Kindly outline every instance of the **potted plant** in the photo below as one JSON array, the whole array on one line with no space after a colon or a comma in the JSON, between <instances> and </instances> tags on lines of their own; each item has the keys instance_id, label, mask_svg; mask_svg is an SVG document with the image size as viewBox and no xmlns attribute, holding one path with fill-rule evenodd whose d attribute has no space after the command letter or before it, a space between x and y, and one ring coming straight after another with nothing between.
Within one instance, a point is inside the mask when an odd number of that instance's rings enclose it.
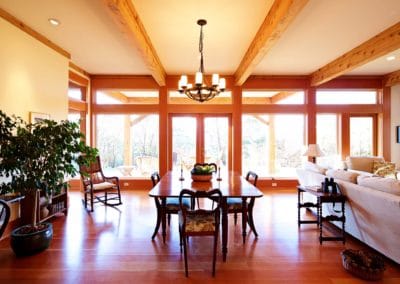
<instances>
[{"instance_id":1,"label":"potted plant","mask_svg":"<svg viewBox=\"0 0 400 284\"><path fill-rule=\"evenodd\" d=\"M30 255L45 249L49 246L52 236L52 223L37 223L37 219L39 193L50 199L52 195L63 190L67 187L66 177L78 174L77 164L84 164L89 165L94 159L97 154L97 150L86 145L83 141L83 136L80 132L78 124L67 121L58 122L51 120L43 120L33 123L28 123L16 116L8 116L0 110L0 177L4 178L0 185L0 194L9 193L19 193L25 197L21 202L21 215L25 215L22 219L23 226L15 229L11 235L11 245L16 255ZM26 212L30 218L30 221L26 221Z\"/></svg>"}]
</instances>

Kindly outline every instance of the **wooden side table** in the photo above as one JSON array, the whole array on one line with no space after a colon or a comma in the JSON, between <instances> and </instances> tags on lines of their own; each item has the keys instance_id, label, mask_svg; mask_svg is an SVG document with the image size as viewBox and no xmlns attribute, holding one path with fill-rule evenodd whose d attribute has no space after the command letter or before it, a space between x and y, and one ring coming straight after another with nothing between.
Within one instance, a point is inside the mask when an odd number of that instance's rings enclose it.
<instances>
[{"instance_id":1,"label":"wooden side table","mask_svg":"<svg viewBox=\"0 0 400 284\"><path fill-rule=\"evenodd\" d=\"M313 187L297 186L298 194L298 225L300 228L301 224L310 223L314 223L318 225L320 233L319 237L320 245L324 241L341 241L345 244L345 206L346 196L342 194L334 194L322 192L320 188ZM342 232L341 236L323 236L323 222L330 222L333 221L342 222ZM301 220L300 215L300 208L311 208L313 207L317 209L317 220ZM338 203L341 205L338 211L339 215L332 214L323 216L322 211L322 207L324 203L329 203L333 204ZM307 202L302 203L301 197L304 192L311 194L317 198L317 203Z\"/></svg>"}]
</instances>

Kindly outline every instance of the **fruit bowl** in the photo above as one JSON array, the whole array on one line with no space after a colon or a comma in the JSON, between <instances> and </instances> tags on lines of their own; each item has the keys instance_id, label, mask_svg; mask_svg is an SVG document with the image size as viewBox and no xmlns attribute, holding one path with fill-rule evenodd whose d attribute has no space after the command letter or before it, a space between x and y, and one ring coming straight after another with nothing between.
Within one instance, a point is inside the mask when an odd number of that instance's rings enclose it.
<instances>
[{"instance_id":1,"label":"fruit bowl","mask_svg":"<svg viewBox=\"0 0 400 284\"><path fill-rule=\"evenodd\" d=\"M207 182L211 181L212 177L212 174L193 174L192 172L191 177L193 181L203 182Z\"/></svg>"}]
</instances>

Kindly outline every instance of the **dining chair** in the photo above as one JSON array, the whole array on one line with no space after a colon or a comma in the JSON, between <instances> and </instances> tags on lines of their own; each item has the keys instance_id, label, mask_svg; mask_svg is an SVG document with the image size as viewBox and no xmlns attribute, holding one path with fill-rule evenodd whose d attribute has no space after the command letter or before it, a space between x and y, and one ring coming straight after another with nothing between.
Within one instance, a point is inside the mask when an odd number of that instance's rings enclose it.
<instances>
[{"instance_id":1,"label":"dining chair","mask_svg":"<svg viewBox=\"0 0 400 284\"><path fill-rule=\"evenodd\" d=\"M179 198L173 197L167 197L166 200L165 210L164 213L163 213L162 206L162 202L160 198L154 197L156 207L157 211L157 217L156 226L154 232L152 236L152 240L154 240L155 236L156 236L160 226L162 218L162 214L168 214L167 215L167 224L170 225L171 214L178 214L179 208ZM151 178L153 186L154 187L160 180L160 176L158 172L155 172L151 174ZM189 209L191 207L191 203L190 199L185 198L183 201L185 207L186 205ZM165 244L165 236L163 236L163 241Z\"/></svg>"},{"instance_id":2,"label":"dining chair","mask_svg":"<svg viewBox=\"0 0 400 284\"><path fill-rule=\"evenodd\" d=\"M81 179L83 186L84 197L83 201L86 210L88 206L88 201L90 204L90 211L93 212L94 207L94 203L100 202L108 206L116 206L122 204L119 183L119 178L115 176L113 177L106 177L103 173L99 156L97 156L94 162L93 162L88 166L80 165L80 173Z\"/></svg>"},{"instance_id":3,"label":"dining chair","mask_svg":"<svg viewBox=\"0 0 400 284\"><path fill-rule=\"evenodd\" d=\"M0 238L1 238L6 228L10 218L10 208L6 201L0 199Z\"/></svg>"},{"instance_id":4,"label":"dining chair","mask_svg":"<svg viewBox=\"0 0 400 284\"><path fill-rule=\"evenodd\" d=\"M241 198L234 197L230 198L227 198L227 206L228 214L233 212L234 216L234 221L236 226L237 222L237 214L242 214L242 227L243 243L245 243L246 233L245 234L247 222L248 223L255 236L258 237L258 234L255 228L253 216L253 207L254 209L255 198L250 198L250 201L244 200ZM246 175L246 180L250 182L256 187L258 176L254 171L248 171Z\"/></svg>"},{"instance_id":5,"label":"dining chair","mask_svg":"<svg viewBox=\"0 0 400 284\"><path fill-rule=\"evenodd\" d=\"M180 246L182 253L182 247L183 245L185 272L185 276L188 277L187 243L188 237L199 236L214 236L213 249L212 274L215 277L215 269L217 248L220 220L220 206L222 199L222 192L218 189L214 189L207 191L203 191L201 190L195 191L187 189L183 189L180 193L179 198L180 209L179 214L179 224ZM201 203L203 207L198 206L198 208L187 208L184 203L185 197L189 197L193 200L194 198L199 199L203 199ZM217 205L215 208L211 207L209 202L208 204L206 199L209 199L217 201ZM206 208L207 203L210 208Z\"/></svg>"}]
</instances>

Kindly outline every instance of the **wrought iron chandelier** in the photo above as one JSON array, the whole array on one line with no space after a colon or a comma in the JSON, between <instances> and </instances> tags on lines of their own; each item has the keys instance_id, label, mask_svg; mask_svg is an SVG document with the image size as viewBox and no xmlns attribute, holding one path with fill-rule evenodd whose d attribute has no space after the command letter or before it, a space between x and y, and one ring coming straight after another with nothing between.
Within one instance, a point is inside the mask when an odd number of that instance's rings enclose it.
<instances>
[{"instance_id":1,"label":"wrought iron chandelier","mask_svg":"<svg viewBox=\"0 0 400 284\"><path fill-rule=\"evenodd\" d=\"M186 75L182 75L179 81L179 92L184 94L191 99L201 102L207 101L213 98L221 92L225 90L226 83L224 78L219 78L219 74L212 74L212 82L211 86L207 85L204 78L204 71L203 48L203 26L207 24L207 21L203 19L198 19L197 23L200 27L199 49L200 55L200 66L199 70L195 75L195 85L188 84L188 79Z\"/></svg>"}]
</instances>

